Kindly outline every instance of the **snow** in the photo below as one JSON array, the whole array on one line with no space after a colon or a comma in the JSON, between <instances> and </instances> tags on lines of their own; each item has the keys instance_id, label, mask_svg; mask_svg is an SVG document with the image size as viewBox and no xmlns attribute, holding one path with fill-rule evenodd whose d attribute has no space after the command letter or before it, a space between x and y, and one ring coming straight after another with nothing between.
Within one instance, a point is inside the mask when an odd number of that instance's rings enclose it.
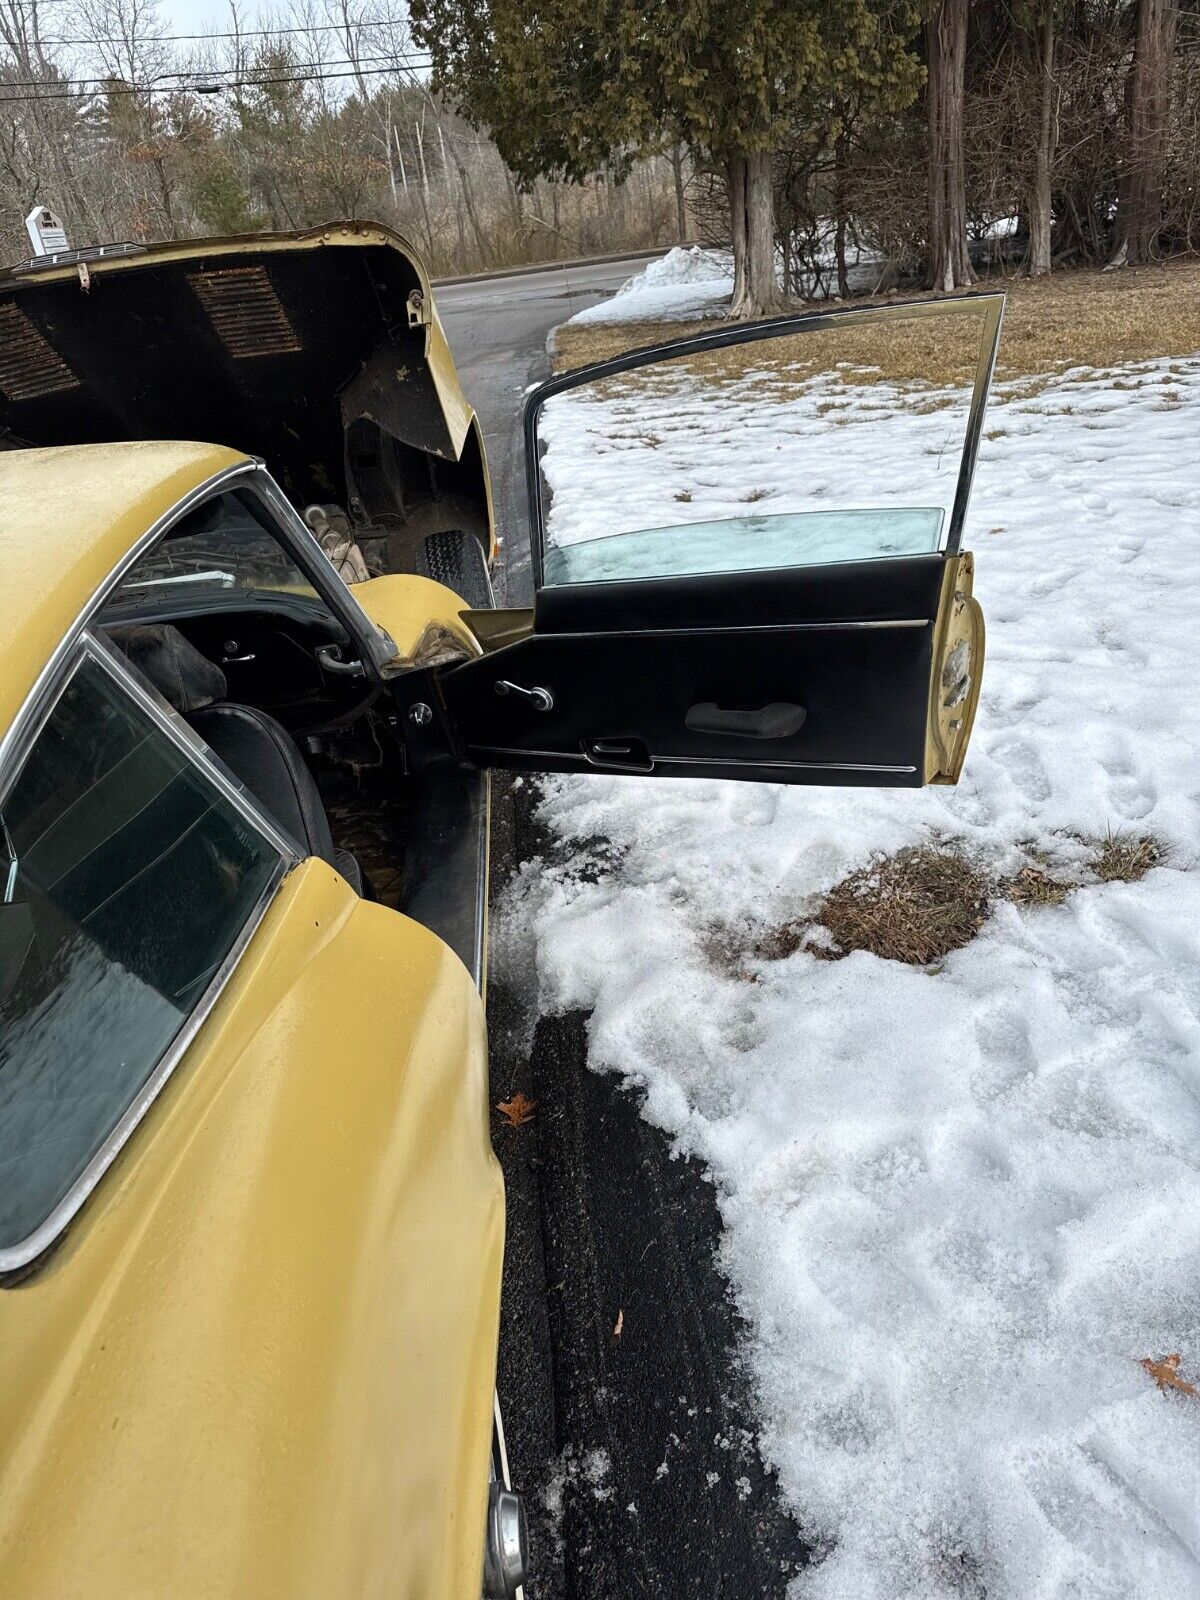
<instances>
[{"instance_id":1,"label":"snow","mask_svg":"<svg viewBox=\"0 0 1200 1600\"><path fill-rule=\"evenodd\" d=\"M515 961L534 935L541 1009L590 1008L589 1065L641 1087L647 1116L710 1167L725 1224L720 1262L751 1331L746 1354L764 1417L763 1449L820 1558L793 1582L801 1600L1154 1600L1200 1596L1200 1401L1157 1392L1138 1359L1181 1350L1183 1376L1200 1379L1200 800L1200 463L1200 359L1060 376L1035 395L1013 390L992 398L967 528L990 635L978 722L959 788L888 792L586 777L544 780L539 814L564 841L611 840L599 872L529 864L499 927L498 959ZM1154 834L1171 854L1141 882L1085 885L1058 907L998 906L975 941L927 971L858 953L830 962L805 949L773 963L748 954L755 933L801 916L838 880L880 854L932 839L955 839L986 862L1011 871L1033 847L1078 866L1089 837L1111 830ZM609 533L634 506L637 524L728 515L739 494L773 488L791 505L805 485L747 447L738 483L715 478L681 504L672 473L701 474L696 440L683 431L624 459L623 505L596 522L596 481L559 475L554 515L569 538ZM933 458L911 444L947 417L903 415L902 397L876 385L870 490L908 496ZM866 492L861 451L828 460L826 502ZM581 460L596 438L564 424L555 449Z\"/></svg>"},{"instance_id":2,"label":"snow","mask_svg":"<svg viewBox=\"0 0 1200 1600\"><path fill-rule=\"evenodd\" d=\"M730 252L678 246L655 259L633 276L611 297L577 313L570 320L573 325L655 320L687 320L719 313L728 306L734 277Z\"/></svg>"},{"instance_id":3,"label":"snow","mask_svg":"<svg viewBox=\"0 0 1200 1600\"><path fill-rule=\"evenodd\" d=\"M729 305L733 283L733 260L731 250L676 246L655 259L629 278L612 296L575 314L568 321L578 325L648 321L687 321L721 315ZM805 294L827 293L831 299L837 299L833 223L824 226L818 253L823 282L819 286L806 274L800 287ZM871 288L878 280L884 263L876 252L851 245L847 253L850 287L855 291ZM777 259L777 274L782 281L782 261Z\"/></svg>"},{"instance_id":4,"label":"snow","mask_svg":"<svg viewBox=\"0 0 1200 1600\"><path fill-rule=\"evenodd\" d=\"M562 1529L569 1498L573 1495L589 1494L598 1502L612 1499L613 1490L609 1480L613 1466L608 1451L602 1447L583 1450L567 1445L554 1463L542 1491L542 1507L546 1515L546 1532L552 1546L558 1555L562 1555L564 1544ZM626 1509L630 1514L636 1515L636 1506L631 1503Z\"/></svg>"}]
</instances>

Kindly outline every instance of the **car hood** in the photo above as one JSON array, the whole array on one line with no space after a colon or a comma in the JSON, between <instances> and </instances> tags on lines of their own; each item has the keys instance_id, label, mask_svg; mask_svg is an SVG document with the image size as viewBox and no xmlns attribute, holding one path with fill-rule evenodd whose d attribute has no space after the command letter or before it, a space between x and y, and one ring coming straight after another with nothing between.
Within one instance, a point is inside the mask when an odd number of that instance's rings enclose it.
<instances>
[{"instance_id":1,"label":"car hood","mask_svg":"<svg viewBox=\"0 0 1200 1600\"><path fill-rule=\"evenodd\" d=\"M191 439L229 446L261 457L294 503L334 502L353 510L357 487L347 460L347 437L380 436L450 460L458 460L473 416L460 391L433 305L426 270L409 243L380 225L347 221L304 232L171 243L65 266L18 268L0 275L0 440L12 447L149 439Z\"/></svg>"}]
</instances>

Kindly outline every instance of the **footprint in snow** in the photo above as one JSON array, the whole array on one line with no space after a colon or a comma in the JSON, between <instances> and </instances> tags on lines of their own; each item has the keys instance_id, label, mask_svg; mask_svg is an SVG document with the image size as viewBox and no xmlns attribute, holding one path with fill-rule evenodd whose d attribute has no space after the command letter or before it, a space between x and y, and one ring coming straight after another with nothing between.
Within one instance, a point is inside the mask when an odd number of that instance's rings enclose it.
<instances>
[{"instance_id":1,"label":"footprint in snow","mask_svg":"<svg viewBox=\"0 0 1200 1600\"><path fill-rule=\"evenodd\" d=\"M1050 796L1051 786L1043 763L1034 744L1021 738L1012 738L993 745L992 756L1006 773L1017 792L1025 803L1046 801Z\"/></svg>"},{"instance_id":2,"label":"footprint in snow","mask_svg":"<svg viewBox=\"0 0 1200 1600\"><path fill-rule=\"evenodd\" d=\"M1110 742L1107 752L1100 754L1100 764L1108 780L1109 805L1117 816L1129 821L1141 821L1156 807L1158 799L1156 786L1147 774L1138 770L1134 762L1128 741L1116 735Z\"/></svg>"},{"instance_id":3,"label":"footprint in snow","mask_svg":"<svg viewBox=\"0 0 1200 1600\"><path fill-rule=\"evenodd\" d=\"M980 1059L978 1068L971 1078L971 1091L978 1104L985 1105L1005 1098L1025 1079L1036 1074L1037 1063L1025 1017L1019 1008L1007 1002L976 1019L974 1030Z\"/></svg>"}]
</instances>

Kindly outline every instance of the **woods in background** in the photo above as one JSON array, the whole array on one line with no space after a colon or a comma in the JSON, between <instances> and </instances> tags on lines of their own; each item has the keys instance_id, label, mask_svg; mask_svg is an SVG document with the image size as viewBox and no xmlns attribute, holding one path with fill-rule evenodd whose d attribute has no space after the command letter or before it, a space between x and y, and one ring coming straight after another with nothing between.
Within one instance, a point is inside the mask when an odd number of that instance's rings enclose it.
<instances>
[{"instance_id":1,"label":"woods in background","mask_svg":"<svg viewBox=\"0 0 1200 1600\"><path fill-rule=\"evenodd\" d=\"M147 0L0 0L0 259L12 262L30 254L22 220L38 200L55 207L74 245L304 227L338 217L372 217L412 237L435 272L446 273L676 242L689 225L684 209L682 152L648 150L618 182L604 165L580 183L539 180L520 187L489 138L429 91L428 57L414 47L401 5L356 6L300 0L265 23L240 24L235 10L213 39L175 41L165 8Z\"/></svg>"},{"instance_id":2,"label":"woods in background","mask_svg":"<svg viewBox=\"0 0 1200 1600\"><path fill-rule=\"evenodd\" d=\"M155 0L0 0L0 201L7 258L27 254L21 220L38 199L58 208L75 243L301 227L339 216L374 216L410 235L440 274L662 244L696 236L734 246L736 311L747 316L775 308L781 294L826 295L920 280L945 289L968 283L987 265L1042 274L1058 264L1130 265L1200 248L1200 0L743 0L540 0L413 0L411 16L385 0L295 0L269 24L231 21L209 40L176 40Z\"/></svg>"}]
</instances>

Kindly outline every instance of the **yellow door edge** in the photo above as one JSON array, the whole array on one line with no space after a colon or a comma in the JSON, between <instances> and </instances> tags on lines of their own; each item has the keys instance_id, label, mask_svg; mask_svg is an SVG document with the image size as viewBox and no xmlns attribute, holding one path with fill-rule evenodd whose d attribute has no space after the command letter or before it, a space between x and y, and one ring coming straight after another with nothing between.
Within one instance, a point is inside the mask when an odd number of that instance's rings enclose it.
<instances>
[{"instance_id":1,"label":"yellow door edge","mask_svg":"<svg viewBox=\"0 0 1200 1600\"><path fill-rule=\"evenodd\" d=\"M460 619L480 644L483 653L487 654L528 637L533 632L535 611L531 608L507 609L496 608L463 611Z\"/></svg>"},{"instance_id":2,"label":"yellow door edge","mask_svg":"<svg viewBox=\"0 0 1200 1600\"><path fill-rule=\"evenodd\" d=\"M982 609L973 596L974 558L968 551L946 559L933 643L925 749L924 782L951 786L959 780L978 705L985 652L985 627Z\"/></svg>"}]
</instances>

